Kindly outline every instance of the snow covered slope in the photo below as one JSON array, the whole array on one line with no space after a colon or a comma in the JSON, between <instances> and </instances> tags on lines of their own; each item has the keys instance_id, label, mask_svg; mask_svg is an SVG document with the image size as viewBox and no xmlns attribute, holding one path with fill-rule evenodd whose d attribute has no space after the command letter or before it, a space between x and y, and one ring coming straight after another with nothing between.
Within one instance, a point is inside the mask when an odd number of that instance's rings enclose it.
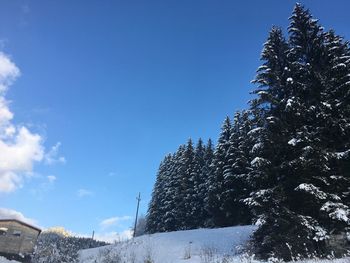
<instances>
[{"instance_id":1,"label":"snow covered slope","mask_svg":"<svg viewBox=\"0 0 350 263\"><path fill-rule=\"evenodd\" d=\"M108 257L120 257L123 262L144 262L147 258L152 259L154 263L169 263L186 262L191 263L204 262L203 258L211 257L214 259L223 257L225 255L236 255L240 248L248 241L251 234L257 228L254 226L239 226L235 227L231 227L215 229L201 229L184 231L180 231L141 236L131 240L108 246L98 248L83 250L80 253L80 262L88 263L99 262L107 262Z\"/></svg>"},{"instance_id":2,"label":"snow covered slope","mask_svg":"<svg viewBox=\"0 0 350 263\"><path fill-rule=\"evenodd\" d=\"M239 226L214 229L203 229L154 234L138 237L134 239L107 246L80 251L80 262L84 263L175 263L237 263L241 262L246 263L263 263L245 255L241 254L241 248L245 245L256 228L256 226ZM345 258L334 260L313 260L297 261L300 263L350 263L350 258Z\"/></svg>"}]
</instances>

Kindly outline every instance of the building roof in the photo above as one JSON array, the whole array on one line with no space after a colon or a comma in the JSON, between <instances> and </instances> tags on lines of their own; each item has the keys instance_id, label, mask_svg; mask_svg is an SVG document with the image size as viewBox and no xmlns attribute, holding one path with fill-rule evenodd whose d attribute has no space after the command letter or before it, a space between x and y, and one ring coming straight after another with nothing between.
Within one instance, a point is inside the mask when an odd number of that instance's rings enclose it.
<instances>
[{"instance_id":1,"label":"building roof","mask_svg":"<svg viewBox=\"0 0 350 263\"><path fill-rule=\"evenodd\" d=\"M15 219L0 219L0 223L3 222L16 222L23 225L36 230L40 233L41 231L41 229L25 222Z\"/></svg>"}]
</instances>

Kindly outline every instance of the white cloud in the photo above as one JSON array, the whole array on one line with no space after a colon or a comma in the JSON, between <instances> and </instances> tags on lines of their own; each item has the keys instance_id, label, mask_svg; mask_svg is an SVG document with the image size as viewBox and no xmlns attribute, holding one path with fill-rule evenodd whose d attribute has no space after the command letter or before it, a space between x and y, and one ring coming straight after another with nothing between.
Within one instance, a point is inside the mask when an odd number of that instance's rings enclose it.
<instances>
[{"instance_id":1,"label":"white cloud","mask_svg":"<svg viewBox=\"0 0 350 263\"><path fill-rule=\"evenodd\" d=\"M128 229L121 232L116 232L98 233L95 234L95 239L97 240L104 241L109 243L113 243L127 240L132 238L132 230Z\"/></svg>"},{"instance_id":2,"label":"white cloud","mask_svg":"<svg viewBox=\"0 0 350 263\"><path fill-rule=\"evenodd\" d=\"M104 229L109 228L109 227L118 225L123 221L128 221L132 219L132 217L130 216L123 216L119 217L113 217L105 219L100 222L100 227Z\"/></svg>"},{"instance_id":3,"label":"white cloud","mask_svg":"<svg viewBox=\"0 0 350 263\"><path fill-rule=\"evenodd\" d=\"M66 161L65 157L61 156L59 156L59 149L62 143L58 142L45 154L45 163L49 165L57 163L65 163Z\"/></svg>"},{"instance_id":4,"label":"white cloud","mask_svg":"<svg viewBox=\"0 0 350 263\"><path fill-rule=\"evenodd\" d=\"M95 232L94 235L94 239L97 240L112 243L123 241L125 241L132 238L133 231L130 229L126 229L120 232L115 231L109 232ZM77 233L67 230L63 230L70 236L80 237L87 238L91 238L91 234L85 234ZM62 227L56 227L54 229L59 229ZM53 228L51 228L46 231L49 231Z\"/></svg>"},{"instance_id":5,"label":"white cloud","mask_svg":"<svg viewBox=\"0 0 350 263\"><path fill-rule=\"evenodd\" d=\"M57 178L54 175L44 176L39 175L38 178L40 180L38 184L37 183L34 189L33 187L30 191L30 193L40 200L42 200L48 192L52 190L54 187L55 182Z\"/></svg>"},{"instance_id":6,"label":"white cloud","mask_svg":"<svg viewBox=\"0 0 350 263\"><path fill-rule=\"evenodd\" d=\"M44 159L48 162L63 162L65 161L63 157L57 157L60 144L56 144L46 155L43 145L43 139L39 134L33 133L26 127L22 125L15 125L12 120L14 116L9 107L8 102L5 97L5 94L8 89L20 74L20 71L7 55L0 51L0 154L0 192L11 192L22 186L24 178L32 176L33 165L44 160Z\"/></svg>"},{"instance_id":7,"label":"white cloud","mask_svg":"<svg viewBox=\"0 0 350 263\"><path fill-rule=\"evenodd\" d=\"M80 198L91 196L93 195L93 192L86 189L79 189L77 192L77 196Z\"/></svg>"},{"instance_id":8,"label":"white cloud","mask_svg":"<svg viewBox=\"0 0 350 263\"><path fill-rule=\"evenodd\" d=\"M0 52L0 92L3 92L7 90L7 89L20 74L20 70L17 67L9 58L9 57L2 52Z\"/></svg>"},{"instance_id":9,"label":"white cloud","mask_svg":"<svg viewBox=\"0 0 350 263\"><path fill-rule=\"evenodd\" d=\"M129 216L121 216L119 217L112 217L101 221L99 225L100 229L96 231L94 231L94 238L95 240L104 241L110 243L118 242L127 240L131 238L132 238L133 231L128 227L127 226L123 226L123 223L129 224L133 217ZM65 230L65 232L72 236L80 237L91 238L91 233L78 233L73 231ZM107 229L111 226L115 226L119 229L116 231L111 231Z\"/></svg>"},{"instance_id":10,"label":"white cloud","mask_svg":"<svg viewBox=\"0 0 350 263\"><path fill-rule=\"evenodd\" d=\"M24 176L30 176L34 162L38 162L42 160L44 151L42 144L42 138L37 134L33 134L25 127L20 127L16 130L15 135L1 137L0 142L0 192L10 192L21 186ZM1 127L0 129L0 135L1 133Z\"/></svg>"},{"instance_id":11,"label":"white cloud","mask_svg":"<svg viewBox=\"0 0 350 263\"><path fill-rule=\"evenodd\" d=\"M0 206L0 219L16 219L27 223L32 225L36 225L36 220L29 218L25 217L22 213L15 210L5 208L1 208Z\"/></svg>"}]
</instances>

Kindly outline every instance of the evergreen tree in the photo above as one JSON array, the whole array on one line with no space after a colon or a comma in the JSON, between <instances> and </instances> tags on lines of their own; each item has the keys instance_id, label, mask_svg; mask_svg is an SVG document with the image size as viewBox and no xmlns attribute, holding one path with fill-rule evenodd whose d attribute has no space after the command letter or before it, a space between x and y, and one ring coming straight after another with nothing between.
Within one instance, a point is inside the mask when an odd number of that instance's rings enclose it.
<instances>
[{"instance_id":1,"label":"evergreen tree","mask_svg":"<svg viewBox=\"0 0 350 263\"><path fill-rule=\"evenodd\" d=\"M350 222L341 222L330 215L336 209L348 215L347 209L338 195L339 191L330 179L336 172L338 165L333 165L329 154L341 149L334 148L335 144L329 144L335 137L329 133L329 127L336 127L336 123L342 118L343 112L330 115L333 102L328 99L334 90L338 89L338 85L334 83L334 79L339 77L341 70L337 69L340 57L338 53L346 52L346 48L341 51L340 46L329 48L332 42L341 44L333 38L338 38L331 32L323 33L323 28L319 25L317 20L313 19L309 11L304 9L301 5L296 5L291 20L291 25L289 29L290 37L290 56L293 60L292 69L294 84L294 96L302 103L292 103L291 111L299 120L289 132L294 137L290 143L290 151L292 157L287 166L294 176L290 181L287 195L289 208L297 214L300 221L300 229L304 226L307 238L313 242L308 241L308 248L321 256L331 253L342 254L347 250L343 247L336 248L336 252L328 243L329 235L343 229ZM347 139L343 137L342 144L346 144Z\"/></svg>"},{"instance_id":2,"label":"evergreen tree","mask_svg":"<svg viewBox=\"0 0 350 263\"><path fill-rule=\"evenodd\" d=\"M289 46L284 40L281 31L273 29L265 46L263 54L264 63L255 82L266 87L265 91L258 88L257 92L258 98L252 105L253 110L260 110L258 117L262 124L259 131L259 136L264 146L263 151L266 156L271 156L263 167L255 165L254 159L252 165L260 173L257 188L249 203L256 207L255 211L262 210L261 220L262 224L258 231L254 234L254 238L258 253L263 254L273 254L290 260L293 254L308 254L308 249L315 251L317 239L322 240L321 234L323 230L315 218L301 210L311 210L316 200L304 199L297 191L307 189L309 185L301 182L310 182L313 174L319 174L325 171L321 151L317 151L316 145L311 143L315 137L317 109L316 105L320 98L319 83L314 70L319 70L319 65L322 61L321 56L322 52L320 48L322 42L320 38L322 29L301 6L297 5L291 18ZM303 200L304 206L297 200Z\"/></svg>"},{"instance_id":3,"label":"evergreen tree","mask_svg":"<svg viewBox=\"0 0 350 263\"><path fill-rule=\"evenodd\" d=\"M166 232L173 231L181 229L182 225L182 221L184 217L185 209L183 205L184 204L183 200L184 196L182 189L182 182L181 175L184 174L184 167L182 164L182 158L185 150L185 146L181 145L173 156L172 162L169 166L169 170L168 171L169 175L167 181L165 185L164 210L164 218L162 222L163 226L161 230L162 232Z\"/></svg>"},{"instance_id":4,"label":"evergreen tree","mask_svg":"<svg viewBox=\"0 0 350 263\"><path fill-rule=\"evenodd\" d=\"M327 150L327 165L332 173L327 177L326 186L328 192L335 193L333 201L329 201L322 206L321 211L322 215L332 222L325 222L330 226L328 231L339 233L345 230L350 233L348 218L349 218L350 194L349 190L350 180L350 155L350 143L349 139L350 133L349 127L350 115L349 99L350 91L350 52L349 43L344 41L340 36L337 36L333 30L325 33L325 41L326 67L327 77L325 82L326 90L323 94L321 104L324 108L323 122L322 139L325 143L325 147Z\"/></svg>"},{"instance_id":5,"label":"evergreen tree","mask_svg":"<svg viewBox=\"0 0 350 263\"><path fill-rule=\"evenodd\" d=\"M146 228L146 232L153 233L161 231L160 228L164 219L164 201L166 188L165 187L166 183L168 179L167 176L168 176L167 171L171 162L173 157L171 155L167 155L161 163L159 167L157 175L155 184L153 189L152 196L148 209L147 218Z\"/></svg>"},{"instance_id":6,"label":"evergreen tree","mask_svg":"<svg viewBox=\"0 0 350 263\"><path fill-rule=\"evenodd\" d=\"M223 178L223 187L221 208L225 213L225 224L229 226L249 224L251 221L250 209L244 204L243 200L249 196L249 184L247 184L247 178L250 170L249 155L249 144L247 144L246 135L250 128L250 124L249 113L245 111L241 113L239 112L236 113L230 137L230 143L227 154L228 161L226 166L225 166Z\"/></svg>"},{"instance_id":7,"label":"evergreen tree","mask_svg":"<svg viewBox=\"0 0 350 263\"><path fill-rule=\"evenodd\" d=\"M332 178L334 173L341 174L340 165L336 160L340 150L344 154L344 146L335 149L332 140L339 140L329 133L330 126L341 133L338 124L344 121L343 112L334 112L332 107L338 99L332 90L342 86L334 85L334 81L342 80L345 88L347 80L345 70L346 64L339 66L339 61L334 63L339 55L331 55L337 52L345 56L348 48L337 39L332 32L324 33L322 28L309 12L300 5L296 5L292 15L289 30L290 37L288 45L285 71L275 71L269 67L262 70L275 76L271 79L287 80L276 85L264 77L257 79L257 83L266 83L268 90L274 89L280 92L280 100L275 103L269 101L268 106L263 109L267 122L263 128L269 132L273 130L270 124L272 117L274 127L279 127L278 132L273 133L272 156L278 156L269 162L272 164L268 172L270 180L263 180L271 186L266 189L258 185L257 190L248 201L263 211L263 224L254 235L256 251L262 255L274 254L289 260L295 255L308 256L312 253L321 256L333 253L340 255L346 251L345 240L342 246L332 247L327 241L331 233L344 233L349 223L348 217L349 211L345 196L338 194L341 187ZM345 193L349 185L345 177L341 175L341 180L346 185L340 193ZM342 137L340 145L347 145L348 138ZM340 66L342 70L332 71ZM269 56L265 60L269 63ZM266 89L262 95L266 96Z\"/></svg>"},{"instance_id":8,"label":"evergreen tree","mask_svg":"<svg viewBox=\"0 0 350 263\"><path fill-rule=\"evenodd\" d=\"M208 139L208 141L205 147L203 160L204 158L204 164L201 170L202 185L199 185L199 190L200 196L203 201L202 211L201 224L199 224L199 227L212 227L212 222L213 222L208 211L208 196L210 185L210 176L214 173L215 169L214 164L213 166L214 154L214 147L211 139Z\"/></svg>"},{"instance_id":9,"label":"evergreen tree","mask_svg":"<svg viewBox=\"0 0 350 263\"><path fill-rule=\"evenodd\" d=\"M214 168L208 178L208 191L206 199L206 208L209 215L209 219L207 222L207 226L212 227L218 227L226 225L225 218L225 214L221 207L223 186L224 174L224 170L228 163L228 158L227 154L230 144L229 140L231 135L231 120L227 116L223 124L216 148L214 154L214 158L212 164Z\"/></svg>"},{"instance_id":10,"label":"evergreen tree","mask_svg":"<svg viewBox=\"0 0 350 263\"><path fill-rule=\"evenodd\" d=\"M295 206L302 207L295 197L299 179L321 171L322 167L316 165L322 163L316 151L308 152L312 147L303 147L297 152L296 142L309 137L307 126L308 121L315 121L314 114L315 107L311 107L314 103L308 100L316 102L319 97L306 80L311 82L314 76L305 70L311 63L321 63L319 56L322 52L316 50L320 45L319 35L321 29L314 20L310 21L299 16L307 14L298 4L293 14L290 31L301 33L302 37L291 34L289 46L284 39L281 30L273 29L265 46L262 57L265 63L259 70L256 83L260 84L256 92L259 98L252 103L252 108L255 112L257 117L258 139L263 146L257 156L252 160L253 178L258 179L256 190L248 200L261 219L262 225L254 235L258 253L265 254L271 253L289 259L293 253L307 253L307 249L315 249L315 242L310 238L314 237L319 228L318 222L313 218L299 214ZM303 40L307 43L296 43ZM286 239L290 242L280 242ZM288 239L284 236L288 233ZM313 56L311 60L308 56Z\"/></svg>"},{"instance_id":11,"label":"evergreen tree","mask_svg":"<svg viewBox=\"0 0 350 263\"><path fill-rule=\"evenodd\" d=\"M205 167L206 163L205 156L206 148L203 143L202 139L199 139L195 149L195 165L194 174L193 189L192 206L191 217L193 221L192 228L199 228L204 226L205 218L206 220L206 215L204 207L204 200L206 192L205 183L207 178L207 174L205 174Z\"/></svg>"},{"instance_id":12,"label":"evergreen tree","mask_svg":"<svg viewBox=\"0 0 350 263\"><path fill-rule=\"evenodd\" d=\"M288 77L287 44L283 36L281 29L274 27L270 32L268 39L264 46L262 54L262 59L264 63L258 70L258 74L253 82L259 85L254 92L258 97L251 101L251 106L252 118L251 129L247 134L247 139L252 147L250 151L251 155L250 171L247 178L249 184L252 186L253 190L250 197L244 201L252 208L256 220L263 223L269 217L275 217L274 211L268 208L272 207L276 208L279 204L280 198L273 193L277 191L276 185L279 175L279 160L283 159L285 154L283 148L285 139L284 124L284 105L288 97L288 89L289 81ZM257 245L261 241L256 235Z\"/></svg>"},{"instance_id":13,"label":"evergreen tree","mask_svg":"<svg viewBox=\"0 0 350 263\"><path fill-rule=\"evenodd\" d=\"M180 174L182 199L179 207L184 210L180 212L182 213L181 224L181 229L191 229L196 228L197 220L196 218L199 211L199 207L197 207L196 198L195 186L198 175L198 171L196 162L195 157L195 152L192 141L193 140L189 139L181 159L182 171L184 173Z\"/></svg>"}]
</instances>

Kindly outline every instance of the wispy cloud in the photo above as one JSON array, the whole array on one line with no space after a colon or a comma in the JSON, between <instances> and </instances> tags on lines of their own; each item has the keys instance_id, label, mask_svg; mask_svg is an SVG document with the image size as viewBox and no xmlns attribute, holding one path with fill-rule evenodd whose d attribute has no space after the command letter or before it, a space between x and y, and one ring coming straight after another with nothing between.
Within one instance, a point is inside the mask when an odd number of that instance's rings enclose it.
<instances>
[{"instance_id":1,"label":"wispy cloud","mask_svg":"<svg viewBox=\"0 0 350 263\"><path fill-rule=\"evenodd\" d=\"M0 219L16 219L30 224L35 225L37 224L37 221L33 219L25 217L22 213L15 210L10 209L6 208L0 208Z\"/></svg>"},{"instance_id":2,"label":"wispy cloud","mask_svg":"<svg viewBox=\"0 0 350 263\"><path fill-rule=\"evenodd\" d=\"M133 218L130 216L122 216L120 217L116 216L118 217L113 217L105 219L100 222L100 226L103 230L104 229L114 226L118 226L121 222L129 221Z\"/></svg>"},{"instance_id":3,"label":"wispy cloud","mask_svg":"<svg viewBox=\"0 0 350 263\"><path fill-rule=\"evenodd\" d=\"M21 11L23 14L27 14L30 13L31 10L30 9L29 5L25 4L24 4L20 6Z\"/></svg>"},{"instance_id":4,"label":"wispy cloud","mask_svg":"<svg viewBox=\"0 0 350 263\"><path fill-rule=\"evenodd\" d=\"M53 146L52 146L50 150L46 153L44 159L45 157L45 163L49 165L59 163L66 163L66 161L65 157L61 156L59 156L59 149L62 143L58 142Z\"/></svg>"},{"instance_id":5,"label":"wispy cloud","mask_svg":"<svg viewBox=\"0 0 350 263\"><path fill-rule=\"evenodd\" d=\"M0 49L3 50L8 42L8 39L4 38L3 38L1 39L0 40Z\"/></svg>"},{"instance_id":6,"label":"wispy cloud","mask_svg":"<svg viewBox=\"0 0 350 263\"><path fill-rule=\"evenodd\" d=\"M109 172L108 175L109 177L113 177L117 174L114 172Z\"/></svg>"},{"instance_id":7,"label":"wispy cloud","mask_svg":"<svg viewBox=\"0 0 350 263\"><path fill-rule=\"evenodd\" d=\"M46 177L39 175L38 177L41 182L36 185L36 187L31 189L30 192L33 195L40 200L44 198L44 197L48 192L54 188L55 181L57 180L57 177L53 175L45 176Z\"/></svg>"},{"instance_id":8,"label":"wispy cloud","mask_svg":"<svg viewBox=\"0 0 350 263\"><path fill-rule=\"evenodd\" d=\"M19 26L24 27L28 25L28 16L30 15L31 11L30 6L27 4L22 4L20 7L19 22Z\"/></svg>"},{"instance_id":9,"label":"wispy cloud","mask_svg":"<svg viewBox=\"0 0 350 263\"><path fill-rule=\"evenodd\" d=\"M93 195L93 192L89 190L85 189L79 189L77 192L77 196L80 198L88 197Z\"/></svg>"},{"instance_id":10,"label":"wispy cloud","mask_svg":"<svg viewBox=\"0 0 350 263\"><path fill-rule=\"evenodd\" d=\"M51 183L55 182L57 178L55 177L57 176L50 175L48 176L47 177L48 181Z\"/></svg>"},{"instance_id":11,"label":"wispy cloud","mask_svg":"<svg viewBox=\"0 0 350 263\"><path fill-rule=\"evenodd\" d=\"M2 52L0 52L0 91L2 92L6 91L11 84L19 77L20 73L20 71L18 67L11 61L9 57Z\"/></svg>"}]
</instances>

